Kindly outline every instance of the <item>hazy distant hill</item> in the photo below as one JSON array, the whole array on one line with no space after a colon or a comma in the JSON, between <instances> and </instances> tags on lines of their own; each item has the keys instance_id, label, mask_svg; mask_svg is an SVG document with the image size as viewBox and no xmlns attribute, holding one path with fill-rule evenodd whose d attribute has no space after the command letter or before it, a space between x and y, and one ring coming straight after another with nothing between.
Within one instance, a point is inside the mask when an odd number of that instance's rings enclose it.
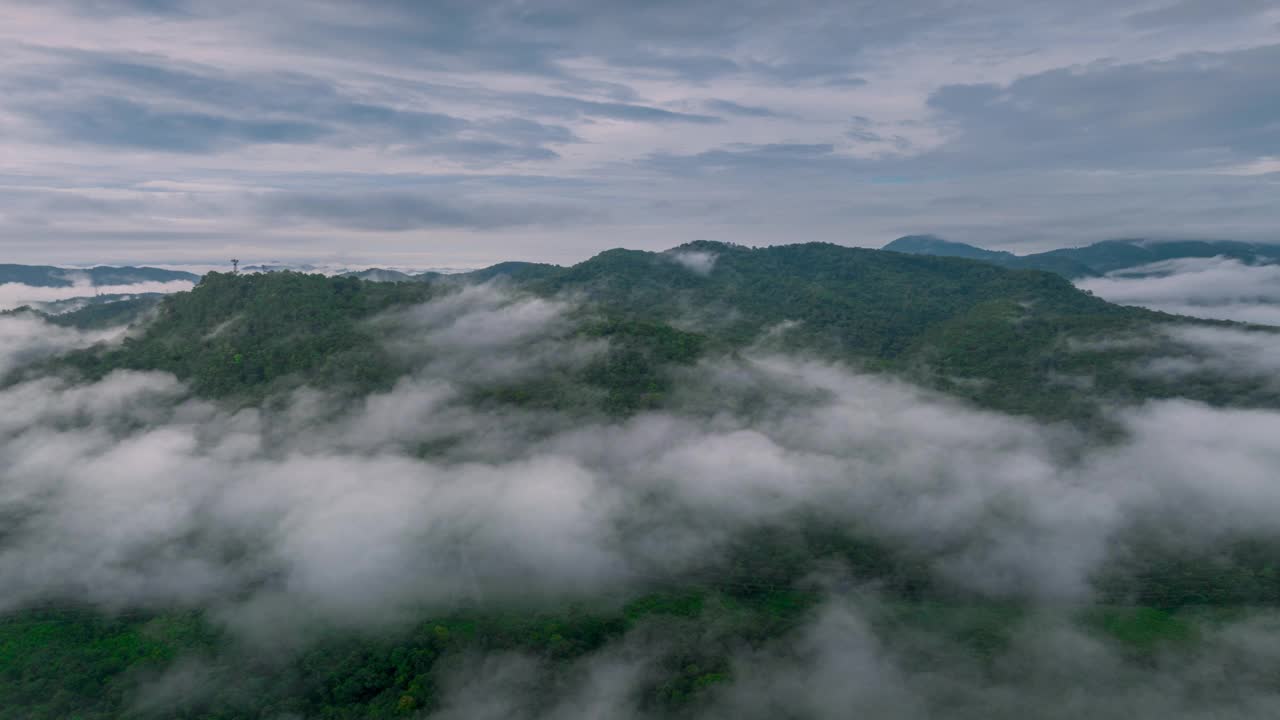
<instances>
[{"instance_id":1,"label":"hazy distant hill","mask_svg":"<svg viewBox=\"0 0 1280 720\"><path fill-rule=\"evenodd\" d=\"M948 241L929 235L899 237L881 249L900 253L968 258L985 261L1011 268L1044 270L1072 278L1095 276L1163 261L1182 258L1228 257L1249 264L1280 262L1280 245L1275 245L1226 241L1155 241L1140 239L1108 240L1077 248L1066 248L1021 256L1002 251L993 251L962 243Z\"/></svg>"},{"instance_id":2,"label":"hazy distant hill","mask_svg":"<svg viewBox=\"0 0 1280 720\"><path fill-rule=\"evenodd\" d=\"M83 269L7 264L0 264L0 284L14 283L42 287L69 287L83 284L99 286L113 286L137 284L146 282L199 281L200 276L187 272L168 270L150 267L119 267L101 266Z\"/></svg>"},{"instance_id":3,"label":"hazy distant hill","mask_svg":"<svg viewBox=\"0 0 1280 720\"><path fill-rule=\"evenodd\" d=\"M377 282L409 282L418 281L420 277L399 271L379 268L371 268L366 270L341 273L345 277L351 277L363 280Z\"/></svg>"},{"instance_id":4,"label":"hazy distant hill","mask_svg":"<svg viewBox=\"0 0 1280 720\"><path fill-rule=\"evenodd\" d=\"M554 265L528 262L508 261L484 268L472 270L448 270L442 271L430 270L414 274L401 271L378 268L342 273L342 277L350 277L373 282L424 282L448 278L455 282L483 282L500 277L516 281L524 281L546 276L561 269Z\"/></svg>"}]
</instances>

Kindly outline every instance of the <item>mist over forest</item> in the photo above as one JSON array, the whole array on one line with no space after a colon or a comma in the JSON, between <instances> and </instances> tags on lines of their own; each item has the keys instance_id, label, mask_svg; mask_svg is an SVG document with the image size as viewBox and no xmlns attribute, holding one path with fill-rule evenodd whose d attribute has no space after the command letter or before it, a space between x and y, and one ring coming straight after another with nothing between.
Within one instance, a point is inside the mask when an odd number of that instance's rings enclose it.
<instances>
[{"instance_id":1,"label":"mist over forest","mask_svg":"<svg viewBox=\"0 0 1280 720\"><path fill-rule=\"evenodd\" d=\"M1256 720L1280 713L1280 0L692 0L0 0L0 720L1026 720Z\"/></svg>"},{"instance_id":2,"label":"mist over forest","mask_svg":"<svg viewBox=\"0 0 1280 720\"><path fill-rule=\"evenodd\" d=\"M1000 269L985 263L806 244L761 249L697 242L665 253L608 252L573 267L518 265L392 284L297 273L209 274L191 291L49 314L26 308L1 315L0 461L2 717L850 717L1257 717L1280 702L1277 533L1280 333L1265 326L1209 321L1109 304L1048 273ZM1167 303L1176 274L1080 283L1105 298L1105 283L1126 283L1131 301ZM1193 305L1215 294L1198 266L1182 299ZM933 272L950 278L923 306L918 295Z\"/></svg>"}]
</instances>

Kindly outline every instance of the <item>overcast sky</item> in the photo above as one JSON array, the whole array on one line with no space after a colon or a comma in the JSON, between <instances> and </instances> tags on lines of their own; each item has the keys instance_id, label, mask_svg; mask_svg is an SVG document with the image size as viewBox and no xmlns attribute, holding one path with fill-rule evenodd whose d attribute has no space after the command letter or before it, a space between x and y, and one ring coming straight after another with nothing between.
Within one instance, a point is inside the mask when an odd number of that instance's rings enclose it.
<instances>
[{"instance_id":1,"label":"overcast sky","mask_svg":"<svg viewBox=\"0 0 1280 720\"><path fill-rule=\"evenodd\" d=\"M856 0L843 2L736 0L332 0L0 0L0 262L219 262L234 255L246 263L298 260L425 267L482 265L506 258L572 262L613 246L661 249L699 238L758 245L815 240L876 247L902 234L925 232L1020 252L1124 236L1280 239L1280 0Z\"/></svg>"}]
</instances>

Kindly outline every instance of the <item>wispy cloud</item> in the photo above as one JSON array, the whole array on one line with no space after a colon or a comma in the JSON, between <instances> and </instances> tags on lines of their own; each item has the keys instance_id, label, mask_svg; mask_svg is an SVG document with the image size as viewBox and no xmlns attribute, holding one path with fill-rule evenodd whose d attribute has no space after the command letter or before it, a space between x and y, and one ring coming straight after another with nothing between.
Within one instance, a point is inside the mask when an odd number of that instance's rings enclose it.
<instances>
[{"instance_id":1,"label":"wispy cloud","mask_svg":"<svg viewBox=\"0 0 1280 720\"><path fill-rule=\"evenodd\" d=\"M1124 235L1208 235L1267 240L1278 218L1268 161L1276 147L1274 8L1264 2L1145 1L1130 7L1088 0L1067 13L1057 3L1002 0L962 9L931 0L853 7L825 1L673 4L638 9L625 3L570 0L547 7L481 2L458 8L380 0L357 8L339 3L20 2L7 18L0 141L7 159L0 233L13 254L104 260L105 239L167 232L177 253L262 254L305 247L314 260L360 248L372 263L406 249L402 238L376 236L370 227L403 223L346 222L351 213L313 214L304 244L294 228L249 211L220 211L252 193L306 194L341 173L359 190L413 176L424 182L469 176L452 198L477 209L497 202L528 208L563 204L564 192L548 183L512 187L502 178L547 177L580 188L570 200L595 207L544 232L537 225L469 220L490 262L527 254L533 240L540 259L569 262L619 242L656 250L700 237L763 244L796 237L877 246L898 235L922 232L1028 249ZM414 222L418 264L471 264L475 250L457 248L454 223ZM155 182L206 188L198 202L147 203L138 187ZM20 198L52 185L68 196L98 197L69 215ZM143 244L109 247L135 261L153 260ZM981 206L940 202L958 196L982 198ZM121 194L101 203L104 188Z\"/></svg>"},{"instance_id":2,"label":"wispy cloud","mask_svg":"<svg viewBox=\"0 0 1280 720\"><path fill-rule=\"evenodd\" d=\"M1078 286L1113 302L1141 306L1172 313L1205 318L1280 325L1280 264L1248 265L1230 258L1187 258L1153 264L1078 282Z\"/></svg>"}]
</instances>

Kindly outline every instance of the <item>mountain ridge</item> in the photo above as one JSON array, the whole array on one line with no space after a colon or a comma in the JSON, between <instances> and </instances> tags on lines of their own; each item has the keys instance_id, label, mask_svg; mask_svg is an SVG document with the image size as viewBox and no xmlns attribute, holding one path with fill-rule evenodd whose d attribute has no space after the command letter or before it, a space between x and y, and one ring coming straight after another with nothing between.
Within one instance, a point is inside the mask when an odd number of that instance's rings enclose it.
<instances>
[{"instance_id":1,"label":"mountain ridge","mask_svg":"<svg viewBox=\"0 0 1280 720\"><path fill-rule=\"evenodd\" d=\"M199 282L200 276L193 273L145 266L97 266L90 268L66 268L54 266L9 264L0 264L0 284L16 283L36 287L74 287L78 285L105 286L131 285L147 282L171 282L178 281Z\"/></svg>"},{"instance_id":2,"label":"mountain ridge","mask_svg":"<svg viewBox=\"0 0 1280 720\"><path fill-rule=\"evenodd\" d=\"M1130 269L1162 261L1189 258L1225 257L1249 264L1280 263L1280 245L1223 240L1153 240L1138 238L1104 240L1087 246L1058 249L1019 256L1006 251L993 251L969 244L945 240L934 235L910 235L898 238L883 246L882 250L912 254L967 258L1017 269L1034 269L1057 273L1071 279L1101 276L1111 272Z\"/></svg>"},{"instance_id":3,"label":"mountain ridge","mask_svg":"<svg viewBox=\"0 0 1280 720\"><path fill-rule=\"evenodd\" d=\"M290 272L263 274L210 273L193 291L166 296L141 333L121 347L73 354L66 362L93 378L117 369L164 370L190 382L198 394L252 401L300 380L363 392L387 390L406 369L383 349L373 317L496 280L501 293L567 302L576 336L609 341L610 354L578 377L514 388L482 388L483 396L555 406L589 404L571 388L602 388L603 410L622 415L662 405L669 371L703 357L766 349L801 352L868 370L888 372L992 409L1047 418L1087 420L1100 399L1124 402L1152 397L1186 397L1216 404L1271 405L1280 402L1269 386L1178 385L1135 377L1129 368L1169 343L1138 351L1077 350L1094 342L1137 334L1153 337L1167 324L1220 324L1109 303L1080 289L1058 274L957 258L907 254L821 243L756 248L699 240L660 253L614 248L570 267L504 262L483 270L413 282L382 282ZM1082 393L1055 379L1080 375L1096 377L1096 389Z\"/></svg>"}]
</instances>

